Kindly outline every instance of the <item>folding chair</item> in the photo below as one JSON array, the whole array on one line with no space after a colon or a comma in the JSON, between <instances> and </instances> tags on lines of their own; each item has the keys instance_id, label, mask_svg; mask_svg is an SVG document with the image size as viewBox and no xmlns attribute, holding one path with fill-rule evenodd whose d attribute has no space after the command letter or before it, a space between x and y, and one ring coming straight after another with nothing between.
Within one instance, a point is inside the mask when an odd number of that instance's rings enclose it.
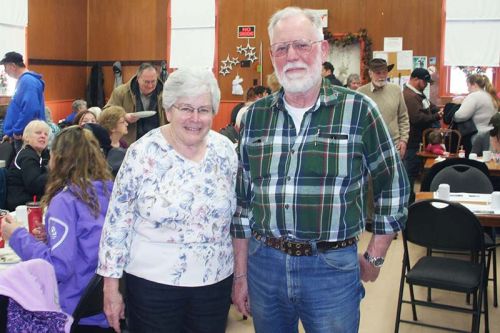
<instances>
[{"instance_id":1,"label":"folding chair","mask_svg":"<svg viewBox=\"0 0 500 333\"><path fill-rule=\"evenodd\" d=\"M435 199L417 202L410 206L407 224L403 234L404 253L395 327L395 333L399 332L400 323L405 323L458 332L470 332L418 321L416 306L422 306L472 314L472 332L479 332L481 313L485 315L485 332L489 332L488 309L486 293L487 269L486 265L484 239L482 226L474 214L465 207L459 204ZM473 295L472 307L465 307L416 299L414 291L415 286L437 289ZM425 248L453 251L467 251L477 260L471 261L447 257L436 257L424 255L418 259L413 266L410 261L410 250L408 243ZM412 309L413 321L401 319L402 303L411 304ZM405 282L409 285L410 300L403 300L403 294ZM484 302L484 311L481 310Z\"/></svg>"}]
</instances>

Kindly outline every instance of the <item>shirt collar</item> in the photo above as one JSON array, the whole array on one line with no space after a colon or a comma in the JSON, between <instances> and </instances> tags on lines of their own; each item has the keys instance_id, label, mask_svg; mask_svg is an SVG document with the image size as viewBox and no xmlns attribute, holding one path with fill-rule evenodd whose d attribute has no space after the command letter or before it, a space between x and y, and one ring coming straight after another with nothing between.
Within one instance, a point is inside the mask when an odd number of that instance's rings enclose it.
<instances>
[{"instance_id":1,"label":"shirt collar","mask_svg":"<svg viewBox=\"0 0 500 333\"><path fill-rule=\"evenodd\" d=\"M420 95L424 97L426 97L424 93L418 90L410 84L407 81L405 84L407 88Z\"/></svg>"}]
</instances>

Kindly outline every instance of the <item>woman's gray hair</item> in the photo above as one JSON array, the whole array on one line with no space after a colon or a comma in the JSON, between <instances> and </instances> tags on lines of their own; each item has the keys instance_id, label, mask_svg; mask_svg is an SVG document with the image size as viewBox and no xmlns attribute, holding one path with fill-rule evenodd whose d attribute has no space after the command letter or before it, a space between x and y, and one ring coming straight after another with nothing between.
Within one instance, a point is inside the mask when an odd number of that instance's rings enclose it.
<instances>
[{"instance_id":1,"label":"woman's gray hair","mask_svg":"<svg viewBox=\"0 0 500 333\"><path fill-rule=\"evenodd\" d=\"M204 93L209 93L211 97L213 114L216 115L219 109L220 97L221 96L219 87L213 73L209 69L195 68L189 68L180 68L169 75L167 80L164 85L163 90L163 107L167 112L176 103L179 98L185 97L198 96Z\"/></svg>"},{"instance_id":2,"label":"woman's gray hair","mask_svg":"<svg viewBox=\"0 0 500 333\"><path fill-rule=\"evenodd\" d=\"M360 76L358 74L352 73L354 74L350 74L347 78L346 84L348 88L350 84L354 81L360 81Z\"/></svg>"},{"instance_id":3,"label":"woman's gray hair","mask_svg":"<svg viewBox=\"0 0 500 333\"><path fill-rule=\"evenodd\" d=\"M309 9L304 9L297 7L287 7L278 11L270 18L268 26L268 33L271 42L273 39L273 31L275 27L279 21L285 18L297 16L305 16L311 23L317 32L317 36L318 40L323 40L324 38L322 21L320 16L317 11Z\"/></svg>"}]
</instances>

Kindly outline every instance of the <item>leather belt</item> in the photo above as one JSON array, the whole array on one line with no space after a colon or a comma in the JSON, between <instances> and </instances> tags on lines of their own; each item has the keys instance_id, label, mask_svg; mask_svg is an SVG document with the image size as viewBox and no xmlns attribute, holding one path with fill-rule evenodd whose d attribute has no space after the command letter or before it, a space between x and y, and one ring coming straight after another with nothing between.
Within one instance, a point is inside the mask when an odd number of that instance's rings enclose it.
<instances>
[{"instance_id":1,"label":"leather belt","mask_svg":"<svg viewBox=\"0 0 500 333\"><path fill-rule=\"evenodd\" d=\"M310 242L304 242L296 241L284 238L276 238L262 235L254 231L253 230L252 234L255 239L261 242L270 247L274 248L292 256L310 256L314 254L313 247ZM354 245L358 239L357 237L353 237L348 239L340 241L328 242L324 241L316 242L316 248L318 252L322 252L330 250L334 250L343 248Z\"/></svg>"}]
</instances>

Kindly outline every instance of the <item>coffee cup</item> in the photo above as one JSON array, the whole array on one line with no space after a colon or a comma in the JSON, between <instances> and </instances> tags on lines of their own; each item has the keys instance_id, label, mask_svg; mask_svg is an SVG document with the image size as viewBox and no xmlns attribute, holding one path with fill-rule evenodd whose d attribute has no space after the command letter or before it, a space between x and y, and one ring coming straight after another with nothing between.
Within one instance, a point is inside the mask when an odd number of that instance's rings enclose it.
<instances>
[{"instance_id":1,"label":"coffee cup","mask_svg":"<svg viewBox=\"0 0 500 333\"><path fill-rule=\"evenodd\" d=\"M439 199L448 201L450 198L450 185L448 184L440 184L438 188L437 194Z\"/></svg>"},{"instance_id":2,"label":"coffee cup","mask_svg":"<svg viewBox=\"0 0 500 333\"><path fill-rule=\"evenodd\" d=\"M492 155L491 151L487 150L489 151L483 151L483 156L482 154L483 160L483 162L487 162L491 160L492 159Z\"/></svg>"},{"instance_id":3,"label":"coffee cup","mask_svg":"<svg viewBox=\"0 0 500 333\"><path fill-rule=\"evenodd\" d=\"M473 160L477 160L477 154L475 153L470 153L469 155L469 159Z\"/></svg>"},{"instance_id":4,"label":"coffee cup","mask_svg":"<svg viewBox=\"0 0 500 333\"><path fill-rule=\"evenodd\" d=\"M500 210L500 192L498 191L496 191L492 193L491 198L491 208L495 211Z\"/></svg>"},{"instance_id":5,"label":"coffee cup","mask_svg":"<svg viewBox=\"0 0 500 333\"><path fill-rule=\"evenodd\" d=\"M19 205L21 206L17 206L15 212L16 220L25 227L27 228L28 227L28 223L27 206L25 205Z\"/></svg>"}]
</instances>

